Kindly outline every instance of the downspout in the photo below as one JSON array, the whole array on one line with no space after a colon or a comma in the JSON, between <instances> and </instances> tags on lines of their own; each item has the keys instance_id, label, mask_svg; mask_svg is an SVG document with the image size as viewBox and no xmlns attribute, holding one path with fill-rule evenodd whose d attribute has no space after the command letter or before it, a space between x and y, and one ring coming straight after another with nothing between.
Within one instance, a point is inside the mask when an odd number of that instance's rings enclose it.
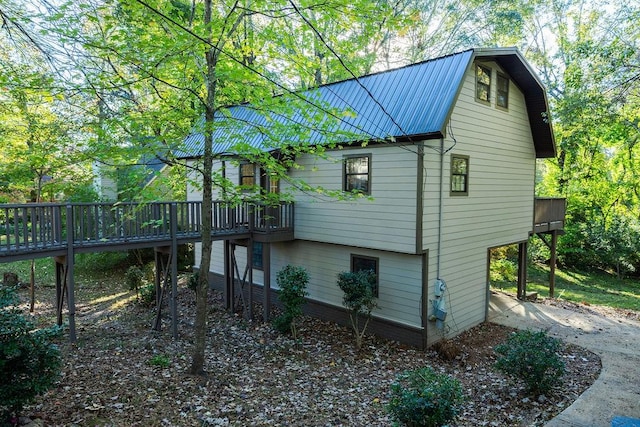
<instances>
[{"instance_id":1,"label":"downspout","mask_svg":"<svg viewBox=\"0 0 640 427\"><path fill-rule=\"evenodd\" d=\"M441 256L442 227L443 219L443 177L444 155L444 138L441 138L440 143L440 162L439 193L438 220L438 227L437 250L436 277L437 280L440 280Z\"/></svg>"},{"instance_id":2,"label":"downspout","mask_svg":"<svg viewBox=\"0 0 640 427\"><path fill-rule=\"evenodd\" d=\"M437 259L436 278L434 285L434 300L432 301L433 309L432 319L436 321L436 327L444 333L444 323L447 313L446 309L445 296L446 285L440 274L441 270L441 257L442 239L443 217L444 178L444 157L445 153L444 146L444 138L441 138L440 145L440 179L438 217Z\"/></svg>"}]
</instances>

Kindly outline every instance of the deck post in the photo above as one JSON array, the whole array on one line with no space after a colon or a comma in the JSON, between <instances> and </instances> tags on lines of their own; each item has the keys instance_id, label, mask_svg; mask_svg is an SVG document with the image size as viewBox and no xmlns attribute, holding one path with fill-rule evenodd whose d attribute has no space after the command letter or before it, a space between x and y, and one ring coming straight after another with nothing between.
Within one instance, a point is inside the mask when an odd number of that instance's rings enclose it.
<instances>
[{"instance_id":1,"label":"deck post","mask_svg":"<svg viewBox=\"0 0 640 427\"><path fill-rule=\"evenodd\" d=\"M62 326L63 319L62 318L62 314L64 299L64 294L67 288L66 285L66 256L56 256L54 258L56 273L56 309L57 325Z\"/></svg>"},{"instance_id":2,"label":"deck post","mask_svg":"<svg viewBox=\"0 0 640 427\"><path fill-rule=\"evenodd\" d=\"M170 253L171 259L171 283L172 285L171 300L172 335L174 339L178 340L177 317L177 253L178 249L177 240L177 204L174 202L170 204L171 239L171 249Z\"/></svg>"},{"instance_id":3,"label":"deck post","mask_svg":"<svg viewBox=\"0 0 640 427\"><path fill-rule=\"evenodd\" d=\"M269 321L271 308L270 292L271 288L271 280L270 282L271 272L270 249L271 243L263 243L263 276L264 274L263 283L263 319L265 323Z\"/></svg>"},{"instance_id":4,"label":"deck post","mask_svg":"<svg viewBox=\"0 0 640 427\"><path fill-rule=\"evenodd\" d=\"M233 289L233 269L231 253L231 245L229 240L225 238L224 243L224 286L225 306L228 311L232 313L233 307L234 294Z\"/></svg>"},{"instance_id":5,"label":"deck post","mask_svg":"<svg viewBox=\"0 0 640 427\"><path fill-rule=\"evenodd\" d=\"M67 301L68 305L69 327L69 340L72 342L76 342L75 308L74 273L74 228L73 207L71 204L67 204L66 208L67 250L66 266L68 289L67 287L68 296Z\"/></svg>"},{"instance_id":6,"label":"deck post","mask_svg":"<svg viewBox=\"0 0 640 427\"><path fill-rule=\"evenodd\" d=\"M255 205L247 205L250 236L248 240L247 247L247 251L248 277L249 285L248 289L249 293L248 298L248 306L249 304L248 313L249 321L253 321L253 275L253 237L254 225L256 217L255 212Z\"/></svg>"},{"instance_id":7,"label":"deck post","mask_svg":"<svg viewBox=\"0 0 640 427\"><path fill-rule=\"evenodd\" d=\"M558 230L553 230L551 234L552 234L552 239L550 247L550 260L549 293L549 297L552 298L554 297L555 283L555 274L557 259L557 248Z\"/></svg>"},{"instance_id":8,"label":"deck post","mask_svg":"<svg viewBox=\"0 0 640 427\"><path fill-rule=\"evenodd\" d=\"M518 299L526 299L526 291L527 269L527 241L519 243L518 248L518 273L517 296Z\"/></svg>"}]
</instances>

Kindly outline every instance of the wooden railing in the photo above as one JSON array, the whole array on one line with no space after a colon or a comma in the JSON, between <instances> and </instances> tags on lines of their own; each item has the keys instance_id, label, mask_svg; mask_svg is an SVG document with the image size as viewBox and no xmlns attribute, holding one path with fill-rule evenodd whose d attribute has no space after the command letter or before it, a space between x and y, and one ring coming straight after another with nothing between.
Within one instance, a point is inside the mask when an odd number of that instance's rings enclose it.
<instances>
[{"instance_id":1,"label":"wooden railing","mask_svg":"<svg viewBox=\"0 0 640 427\"><path fill-rule=\"evenodd\" d=\"M75 249L121 246L125 249L129 246L171 241L174 237L182 243L201 240L202 221L201 214L202 202L115 203L27 204L10 204L0 205L0 259L19 255L40 254L53 255L64 254L70 244ZM234 236L255 233L265 234L279 232L293 232L293 204L285 203L272 207L246 202L235 207L216 200L212 206L212 236Z\"/></svg>"},{"instance_id":2,"label":"wooden railing","mask_svg":"<svg viewBox=\"0 0 640 427\"><path fill-rule=\"evenodd\" d=\"M536 233L563 229L565 225L566 205L566 199L562 198L536 198L534 206L534 231Z\"/></svg>"}]
</instances>

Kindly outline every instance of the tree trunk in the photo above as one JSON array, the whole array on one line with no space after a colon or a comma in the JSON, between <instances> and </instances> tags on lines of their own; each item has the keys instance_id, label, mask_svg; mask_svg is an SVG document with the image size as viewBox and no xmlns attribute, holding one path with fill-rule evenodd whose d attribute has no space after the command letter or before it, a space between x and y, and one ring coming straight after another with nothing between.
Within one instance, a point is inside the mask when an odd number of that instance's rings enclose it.
<instances>
[{"instance_id":1,"label":"tree trunk","mask_svg":"<svg viewBox=\"0 0 640 427\"><path fill-rule=\"evenodd\" d=\"M204 375L204 366L207 325L207 297L209 286L208 279L212 249L212 239L211 235L212 221L212 195L213 143L212 128L215 112L216 70L218 53L213 46L207 46L206 56L207 70L206 86L207 92L205 111L204 147L202 161L203 181L203 194L201 214L202 222L202 253L199 271L199 279L196 291L196 312L194 330L194 348L190 370L191 374ZM211 34L212 4L211 0L205 0L204 22L208 32L207 40L211 42Z\"/></svg>"}]
</instances>

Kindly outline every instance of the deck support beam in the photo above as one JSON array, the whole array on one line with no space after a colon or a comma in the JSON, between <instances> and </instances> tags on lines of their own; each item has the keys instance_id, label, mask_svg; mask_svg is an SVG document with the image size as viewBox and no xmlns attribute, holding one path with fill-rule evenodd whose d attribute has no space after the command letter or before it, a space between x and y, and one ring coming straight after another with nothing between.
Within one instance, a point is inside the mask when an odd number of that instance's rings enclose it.
<instances>
[{"instance_id":1,"label":"deck support beam","mask_svg":"<svg viewBox=\"0 0 640 427\"><path fill-rule=\"evenodd\" d=\"M69 204L66 207L67 237L66 276L67 280L67 290L68 298L67 298L69 322L69 340L72 342L76 342L76 334L75 315L76 311L75 306L75 294L74 271L74 265L75 261L73 233L74 225L73 206Z\"/></svg>"},{"instance_id":2,"label":"deck support beam","mask_svg":"<svg viewBox=\"0 0 640 427\"><path fill-rule=\"evenodd\" d=\"M270 268L271 264L270 253L271 243L263 243L263 283L264 281L263 290L263 318L264 322L268 322L270 320L271 302L271 283L270 279L271 275L271 270Z\"/></svg>"},{"instance_id":3,"label":"deck support beam","mask_svg":"<svg viewBox=\"0 0 640 427\"><path fill-rule=\"evenodd\" d=\"M529 242L525 241L518 244L518 266L517 289L517 298L522 300L526 298L527 264L527 248Z\"/></svg>"}]
</instances>

